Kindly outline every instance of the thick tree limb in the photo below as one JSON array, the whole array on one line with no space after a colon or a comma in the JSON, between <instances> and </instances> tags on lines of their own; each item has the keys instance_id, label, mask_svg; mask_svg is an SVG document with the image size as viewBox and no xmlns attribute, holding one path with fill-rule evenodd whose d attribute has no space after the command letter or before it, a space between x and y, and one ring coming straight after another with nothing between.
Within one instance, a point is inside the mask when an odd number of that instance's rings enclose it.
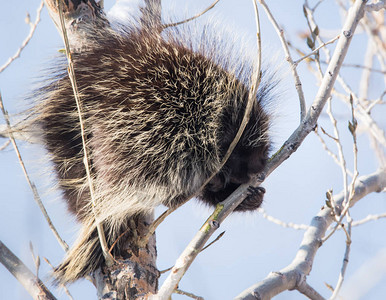
<instances>
[{"instance_id":1,"label":"thick tree limb","mask_svg":"<svg viewBox=\"0 0 386 300\"><path fill-rule=\"evenodd\" d=\"M56 299L46 287L40 279L27 268L21 260L17 257L0 241L0 261L8 270L23 286L32 297L33 299L40 300L52 300Z\"/></svg>"},{"instance_id":2,"label":"thick tree limb","mask_svg":"<svg viewBox=\"0 0 386 300\"><path fill-rule=\"evenodd\" d=\"M309 228L305 233L295 258L292 263L278 272L271 273L262 281L257 283L241 293L241 294L234 299L241 300L248 300L257 299L261 300L270 299L276 295L286 290L298 289L301 281L310 273L315 256L318 250L321 245L321 241L329 227L335 219L331 208L324 206L312 220ZM372 174L358 178L353 199L350 203L352 206L367 195L374 192L381 192L386 186L386 169L381 169ZM344 198L344 191L338 195L334 197L336 205L342 205Z\"/></svg>"}]
</instances>

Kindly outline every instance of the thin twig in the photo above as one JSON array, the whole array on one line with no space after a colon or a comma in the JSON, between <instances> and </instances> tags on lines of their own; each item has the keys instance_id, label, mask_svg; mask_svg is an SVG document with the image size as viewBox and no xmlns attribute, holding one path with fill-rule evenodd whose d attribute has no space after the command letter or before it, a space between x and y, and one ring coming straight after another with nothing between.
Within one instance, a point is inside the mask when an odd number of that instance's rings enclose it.
<instances>
[{"instance_id":1,"label":"thin twig","mask_svg":"<svg viewBox=\"0 0 386 300\"><path fill-rule=\"evenodd\" d=\"M86 171L92 205L92 209L95 216L96 227L103 254L105 258L107 266L111 266L114 262L113 258L109 251L102 223L96 221L97 217L95 210L96 205L95 198L95 193L93 184L91 176L90 165L90 159L88 155L88 151L85 131L83 117L83 112L78 90L76 78L70 48L66 27L64 21L63 11L62 6L62 0L56 0L57 7L59 14L60 21L60 25L62 32L68 64L68 72L72 87L77 108L81 133L82 144L84 155L83 163Z\"/></svg>"},{"instance_id":2,"label":"thin twig","mask_svg":"<svg viewBox=\"0 0 386 300\"><path fill-rule=\"evenodd\" d=\"M7 62L2 66L0 68L0 73L4 71L14 60L18 58L23 50L27 45L32 38L35 32L37 26L40 21L41 12L44 6L44 1L42 0L37 10L37 15L34 23L30 24L30 31L28 35L25 39L22 44L13 56L9 58Z\"/></svg>"},{"instance_id":3,"label":"thin twig","mask_svg":"<svg viewBox=\"0 0 386 300\"><path fill-rule=\"evenodd\" d=\"M337 35L337 36L329 41L322 44L311 52L311 53L308 54L295 61L294 60L294 65L296 66L303 60L318 52L321 48L325 47L326 45L334 43L338 38L339 40L340 35Z\"/></svg>"},{"instance_id":4,"label":"thin twig","mask_svg":"<svg viewBox=\"0 0 386 300\"><path fill-rule=\"evenodd\" d=\"M318 1L312 9L312 11L315 11L316 9L324 0L319 0L321 1Z\"/></svg>"},{"instance_id":5,"label":"thin twig","mask_svg":"<svg viewBox=\"0 0 386 300\"><path fill-rule=\"evenodd\" d=\"M200 252L202 252L218 241L222 238L225 233L225 231L224 231L218 235L214 240L200 250Z\"/></svg>"},{"instance_id":6,"label":"thin twig","mask_svg":"<svg viewBox=\"0 0 386 300\"><path fill-rule=\"evenodd\" d=\"M11 140L9 139L0 147L0 151L5 150L3 149L7 149L6 148L11 142Z\"/></svg>"},{"instance_id":7,"label":"thin twig","mask_svg":"<svg viewBox=\"0 0 386 300\"><path fill-rule=\"evenodd\" d=\"M371 104L367 106L366 111L369 114L373 108L377 105L382 105L386 104L385 100L384 102L383 99L383 98L386 94L386 89L377 100L372 101L372 103Z\"/></svg>"},{"instance_id":8,"label":"thin twig","mask_svg":"<svg viewBox=\"0 0 386 300\"><path fill-rule=\"evenodd\" d=\"M200 250L200 254L202 252L215 243L222 238L222 237L225 233L225 231L221 233L215 238L217 239L215 239L206 246ZM171 270L174 266L171 267L164 270L160 271L160 275L161 274L165 273Z\"/></svg>"},{"instance_id":9,"label":"thin twig","mask_svg":"<svg viewBox=\"0 0 386 300\"><path fill-rule=\"evenodd\" d=\"M63 288L63 289L69 298L70 300L74 300L74 299L71 294L67 287L63 284L59 283L60 287ZM53 269L51 270L55 270L55 268L51 263L46 257L43 257L43 258L48 265Z\"/></svg>"},{"instance_id":10,"label":"thin twig","mask_svg":"<svg viewBox=\"0 0 386 300\"><path fill-rule=\"evenodd\" d=\"M339 160L336 154L331 151L328 147L326 143L322 137L319 133L318 130L315 130L314 133L316 134L320 141L324 149L328 154L329 155L333 158L334 162L338 165L340 164ZM353 177L353 175L351 171L347 169L347 172L350 177ZM323 133L326 134L325 132L323 129Z\"/></svg>"},{"instance_id":11,"label":"thin twig","mask_svg":"<svg viewBox=\"0 0 386 300\"><path fill-rule=\"evenodd\" d=\"M310 37L312 39L312 43L313 44L307 45L313 49L316 41L321 45L325 44L324 43L321 38L319 32L319 28L315 21L313 17L314 10L309 9L308 1L305 1L305 3L303 6L303 11L306 18L307 24L309 28L310 34L311 32ZM321 67L320 58L319 52L318 52L314 60L316 64L316 67L318 71L318 78L320 81L324 74ZM327 52L326 57L327 57L327 61L330 61L330 58L329 51L327 51L326 47L323 47L324 52Z\"/></svg>"},{"instance_id":12,"label":"thin twig","mask_svg":"<svg viewBox=\"0 0 386 300\"><path fill-rule=\"evenodd\" d=\"M344 203L347 203L348 199L348 178L346 162L344 155L343 148L340 137L340 134L337 125L337 121L333 115L332 110L332 108L331 97L328 102L327 111L327 113L329 116L334 129L334 137L335 137L334 141L335 141L337 146L340 164L339 164L342 172L343 180L343 187L345 195L345 199ZM335 213L337 217L341 215L340 212L337 212L338 207L333 207L334 213Z\"/></svg>"},{"instance_id":13,"label":"thin twig","mask_svg":"<svg viewBox=\"0 0 386 300\"><path fill-rule=\"evenodd\" d=\"M335 137L333 136L329 133L322 127L320 127L320 128L322 132L322 133L335 142L339 142L339 140ZM340 163L338 159L338 164L340 167Z\"/></svg>"},{"instance_id":14,"label":"thin twig","mask_svg":"<svg viewBox=\"0 0 386 300\"><path fill-rule=\"evenodd\" d=\"M165 23L162 27L162 29L165 29L169 27L173 27L186 23L195 19L201 16L207 12L215 6L220 0L215 0L210 6L200 13L192 17L182 21L174 23L166 24Z\"/></svg>"},{"instance_id":15,"label":"thin twig","mask_svg":"<svg viewBox=\"0 0 386 300\"><path fill-rule=\"evenodd\" d=\"M178 294L186 296L196 300L204 300L204 298L199 296L197 296L192 293L186 292L179 289L177 289L173 292L176 294Z\"/></svg>"},{"instance_id":16,"label":"thin twig","mask_svg":"<svg viewBox=\"0 0 386 300\"><path fill-rule=\"evenodd\" d=\"M296 230L306 230L310 227L308 225L302 224L297 224L290 222L287 223L272 216L267 214L265 210L263 208L259 208L258 210L262 215L265 219L284 228L292 228Z\"/></svg>"},{"instance_id":17,"label":"thin twig","mask_svg":"<svg viewBox=\"0 0 386 300\"><path fill-rule=\"evenodd\" d=\"M350 195L348 201L349 202L344 204L350 207L350 203L355 193L355 185L358 175L359 177L358 164L358 155L357 138L356 134L357 126L357 121L355 117L355 113L352 94L351 96L350 94L351 114L351 118L352 116L351 122L349 122L348 128L352 136L353 140L353 148L354 164L353 169L354 167L354 175L351 182L350 187Z\"/></svg>"},{"instance_id":18,"label":"thin twig","mask_svg":"<svg viewBox=\"0 0 386 300\"><path fill-rule=\"evenodd\" d=\"M168 209L159 216L149 227L147 232L145 236L140 239L137 243L138 247L143 247L147 244L149 239L154 233L158 227L166 218L168 216L180 207L183 203L179 204L181 205L177 205L172 207Z\"/></svg>"},{"instance_id":19,"label":"thin twig","mask_svg":"<svg viewBox=\"0 0 386 300\"><path fill-rule=\"evenodd\" d=\"M297 91L299 97L300 109L300 117L301 123L304 119L306 114L306 104L301 82L294 63L289 50L287 42L285 38L283 29L280 28L278 24L264 0L259 0L260 3L264 8L269 19L273 25L279 37L286 56L286 60L289 62L291 69L295 82L295 87Z\"/></svg>"},{"instance_id":20,"label":"thin twig","mask_svg":"<svg viewBox=\"0 0 386 300\"><path fill-rule=\"evenodd\" d=\"M1 94L0 92L0 107L6 122L8 131L8 135L14 148L16 154L23 171L25 177L28 183L28 184L32 191L34 199L38 205L46 220L49 226L57 240L63 249L67 252L69 248L65 241L61 238L55 227L52 222L46 210L35 185L31 180L28 174L27 170L23 161L15 139L13 135L10 121L9 116L7 112L4 107Z\"/></svg>"},{"instance_id":21,"label":"thin twig","mask_svg":"<svg viewBox=\"0 0 386 300\"><path fill-rule=\"evenodd\" d=\"M171 270L171 268L172 270L174 266L170 267L166 269L159 272L161 274L163 274Z\"/></svg>"},{"instance_id":22,"label":"thin twig","mask_svg":"<svg viewBox=\"0 0 386 300\"><path fill-rule=\"evenodd\" d=\"M37 274L35 274L38 279L39 276L40 263L40 259L39 255L35 256L33 245L31 241L30 241L29 245L31 254L34 262L35 263L36 273Z\"/></svg>"},{"instance_id":23,"label":"thin twig","mask_svg":"<svg viewBox=\"0 0 386 300\"><path fill-rule=\"evenodd\" d=\"M355 186L356 180L359 174L358 169L357 158L358 148L357 150L356 132L357 122L354 115L353 99L351 94L350 99L352 114L352 123L349 124L349 129L353 137L353 141L354 163L354 175L351 182L350 187L349 195L345 194L345 200L343 203L343 209L340 215L340 217L332 231L323 239L323 243L324 242L331 237L342 223L343 219L346 215L351 205L351 202L355 195Z\"/></svg>"},{"instance_id":24,"label":"thin twig","mask_svg":"<svg viewBox=\"0 0 386 300\"><path fill-rule=\"evenodd\" d=\"M347 227L347 231L345 230L347 236L346 243L346 248L344 256L343 263L337 284L331 297L331 299L335 299L337 297L344 280L345 274L349 260L350 249L351 243L351 230L353 221L351 217L349 212L349 208L353 199L355 195L355 186L356 180L359 174L358 170L357 157L358 152L356 134L357 122L355 118L354 112L353 99L350 95L351 110L352 114L352 119L349 125L349 130L352 135L353 139L354 164L354 175L351 182L350 187L350 192L349 199L347 199L347 203L343 203L344 207L345 206L342 217L345 215L347 216L347 221L348 225Z\"/></svg>"},{"instance_id":25,"label":"thin twig","mask_svg":"<svg viewBox=\"0 0 386 300\"><path fill-rule=\"evenodd\" d=\"M348 226L347 233L346 246L342 265L341 270L337 284L331 297L330 298L331 300L336 299L342 286L345 276L345 275L349 260L349 256L351 247L351 241L352 243L351 236L351 229L352 219L350 216L349 212L347 212Z\"/></svg>"},{"instance_id":26,"label":"thin twig","mask_svg":"<svg viewBox=\"0 0 386 300\"><path fill-rule=\"evenodd\" d=\"M386 213L382 213L382 214L373 215L369 215L366 217L362 219L357 221L353 221L352 223L352 227L359 226L371 221L374 221L378 220L382 218L386 218Z\"/></svg>"},{"instance_id":27,"label":"thin twig","mask_svg":"<svg viewBox=\"0 0 386 300\"><path fill-rule=\"evenodd\" d=\"M383 71L379 69L373 68L369 68L369 67L358 64L355 64L345 63L341 65L343 66L341 67L354 68L358 68L371 71L372 72L383 74L386 74L386 71ZM328 62L323 60L319 61L324 64L328 64Z\"/></svg>"}]
</instances>

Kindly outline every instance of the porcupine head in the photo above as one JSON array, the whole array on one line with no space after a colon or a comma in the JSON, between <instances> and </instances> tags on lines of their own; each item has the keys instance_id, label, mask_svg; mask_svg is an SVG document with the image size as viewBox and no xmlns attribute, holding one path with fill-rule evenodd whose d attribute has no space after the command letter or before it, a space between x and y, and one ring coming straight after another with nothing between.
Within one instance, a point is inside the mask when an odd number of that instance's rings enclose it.
<instances>
[{"instance_id":1,"label":"porcupine head","mask_svg":"<svg viewBox=\"0 0 386 300\"><path fill-rule=\"evenodd\" d=\"M90 198L90 188L83 161L84 155L79 117L70 80L66 70L67 62L64 55L58 59L47 84L36 92L36 100L34 125L39 130L56 171L59 186L68 205L69 211L75 215L82 226L80 236L54 273L59 283L69 283L86 276L101 266L104 260L98 238L95 222L102 222L109 248L127 229L130 218L151 212L157 206L161 204L171 207L185 201L192 195L196 195L198 200L213 206L227 198L239 185L247 182L264 169L270 148L269 129L269 116L266 108L274 83L265 71L245 129L227 162L221 168L221 162L241 124L249 96L253 65L231 46L211 32L210 26L205 26L199 34L188 28L168 28L160 34L151 26L144 28L132 24L119 26L116 30L106 27L93 30L84 50L72 54L83 119L84 132L94 194L94 206ZM235 210L240 211L254 210L260 206L265 190L259 187L250 189L247 197ZM117 257L125 256L118 242L113 249L113 254ZM207 179L214 174L213 178L203 187Z\"/></svg>"}]
</instances>

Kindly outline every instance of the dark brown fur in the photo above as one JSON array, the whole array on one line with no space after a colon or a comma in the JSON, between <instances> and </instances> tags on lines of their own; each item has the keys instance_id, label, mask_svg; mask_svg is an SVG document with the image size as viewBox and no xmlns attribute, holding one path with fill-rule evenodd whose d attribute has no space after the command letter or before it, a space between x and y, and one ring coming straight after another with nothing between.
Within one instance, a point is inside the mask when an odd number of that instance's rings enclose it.
<instances>
[{"instance_id":1,"label":"dark brown fur","mask_svg":"<svg viewBox=\"0 0 386 300\"><path fill-rule=\"evenodd\" d=\"M86 133L91 160L91 170L96 193L96 212L104 224L110 246L126 228L127 220L138 214L151 212L156 205L173 206L199 191L206 179L216 171L230 144L233 140L242 120L249 93L248 80L253 70L246 64L241 66L226 60L219 60L210 45L195 49L175 33L160 36L151 31L129 28L116 33L108 29L94 33L88 50L73 55L76 77L82 103ZM37 106L38 124L54 163L69 210L84 224L81 237L56 272L59 282L70 282L85 276L100 266L103 261L90 206L90 195L83 163L83 153L78 116L71 85L63 63L53 81L40 91L41 99ZM262 171L267 161L270 144L268 134L269 118L264 106L273 85L263 79L248 124L240 140L226 164L202 190L197 198L213 206L225 199L241 184L248 182L252 176ZM261 205L265 190L261 188L250 189L250 195L235 209L240 211L253 210ZM121 255L118 245L116 255Z\"/></svg>"}]
</instances>

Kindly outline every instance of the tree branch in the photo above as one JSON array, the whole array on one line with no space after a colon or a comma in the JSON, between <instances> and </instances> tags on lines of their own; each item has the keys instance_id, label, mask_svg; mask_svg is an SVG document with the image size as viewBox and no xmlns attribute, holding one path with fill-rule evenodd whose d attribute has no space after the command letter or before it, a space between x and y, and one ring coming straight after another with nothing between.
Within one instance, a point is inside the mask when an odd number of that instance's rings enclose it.
<instances>
[{"instance_id":1,"label":"tree branch","mask_svg":"<svg viewBox=\"0 0 386 300\"><path fill-rule=\"evenodd\" d=\"M376 3L366 5L366 11L378 11L382 9L386 9L386 4L385 0L381 0Z\"/></svg>"},{"instance_id":2,"label":"tree branch","mask_svg":"<svg viewBox=\"0 0 386 300\"><path fill-rule=\"evenodd\" d=\"M271 273L262 281L250 287L235 298L237 300L244 300L259 299L263 300L271 298L286 290L298 289L299 282L309 274L316 254L321 244L321 241L329 226L335 219L332 209L324 206L312 220L309 228L304 235L298 251L292 263L278 272ZM376 172L367 176L363 176L357 179L354 196L350 204L352 206L367 195L374 192L379 192L386 187L386 169L381 169ZM334 197L335 203L342 205L344 198L344 192Z\"/></svg>"},{"instance_id":3,"label":"tree branch","mask_svg":"<svg viewBox=\"0 0 386 300\"><path fill-rule=\"evenodd\" d=\"M40 279L27 268L21 260L17 257L0 241L0 261L8 270L23 286L32 297L33 299L40 300L54 300L56 299L47 288Z\"/></svg>"},{"instance_id":4,"label":"tree branch","mask_svg":"<svg viewBox=\"0 0 386 300\"><path fill-rule=\"evenodd\" d=\"M2 99L1 92L0 94L0 109L4 117L8 131L8 135L14 148L14 150L17 156L25 177L30 188L33 194L34 199L46 220L50 229L53 233L55 237L65 252L68 250L68 245L61 237L53 224L41 199L37 189L35 185L31 180L23 160L22 158L11 128L11 125L8 113L5 109Z\"/></svg>"},{"instance_id":5,"label":"tree branch","mask_svg":"<svg viewBox=\"0 0 386 300\"><path fill-rule=\"evenodd\" d=\"M40 21L40 16L44 5L44 1L41 1L41 2L37 10L37 14L36 19L34 23L29 23L30 27L30 31L28 35L25 39L20 47L13 56L9 58L7 62L2 66L0 68L0 73L4 71L14 60L18 58L23 50L27 45L32 38L35 32L37 26Z\"/></svg>"},{"instance_id":6,"label":"tree branch","mask_svg":"<svg viewBox=\"0 0 386 300\"><path fill-rule=\"evenodd\" d=\"M180 25L191 21L197 18L198 18L203 15L214 7L220 0L215 0L212 4L203 11L197 14L192 17L189 18L182 21L177 22L163 25L163 29L165 29L169 27L172 27Z\"/></svg>"},{"instance_id":7,"label":"tree branch","mask_svg":"<svg viewBox=\"0 0 386 300\"><path fill-rule=\"evenodd\" d=\"M291 69L295 82L295 87L297 91L299 99L300 109L300 122L302 122L305 117L306 109L306 104L301 82L296 68L298 66L294 63L289 50L288 44L285 38L283 29L281 29L268 7L264 0L259 0L260 4L262 5L265 10L268 17L276 31L278 35L280 40L287 60L290 65Z\"/></svg>"}]
</instances>

